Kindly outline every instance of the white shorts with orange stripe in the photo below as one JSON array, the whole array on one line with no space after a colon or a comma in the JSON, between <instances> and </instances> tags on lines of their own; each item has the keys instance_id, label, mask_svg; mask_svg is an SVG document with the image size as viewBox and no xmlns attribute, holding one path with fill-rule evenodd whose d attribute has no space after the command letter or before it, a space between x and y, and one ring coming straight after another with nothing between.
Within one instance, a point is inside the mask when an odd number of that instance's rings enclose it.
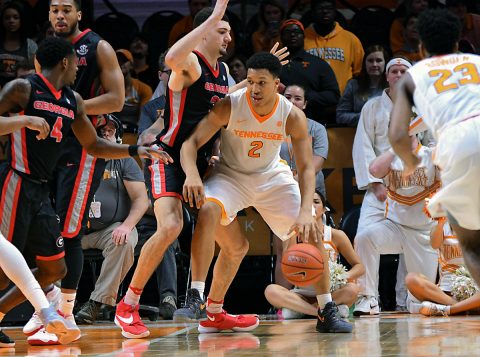
<instances>
[{"instance_id":1,"label":"white shorts with orange stripe","mask_svg":"<svg viewBox=\"0 0 480 357\"><path fill-rule=\"evenodd\" d=\"M246 174L235 171L225 165L220 163L216 165L213 173L205 182L206 199L218 203L222 208L222 214L221 225L227 225L233 221L238 211L251 206L257 210L274 233L283 240L288 239L287 234L297 217L300 209L301 198L298 184L294 179L290 169L286 164L279 162L273 169L266 172L250 174Z\"/></svg>"}]
</instances>

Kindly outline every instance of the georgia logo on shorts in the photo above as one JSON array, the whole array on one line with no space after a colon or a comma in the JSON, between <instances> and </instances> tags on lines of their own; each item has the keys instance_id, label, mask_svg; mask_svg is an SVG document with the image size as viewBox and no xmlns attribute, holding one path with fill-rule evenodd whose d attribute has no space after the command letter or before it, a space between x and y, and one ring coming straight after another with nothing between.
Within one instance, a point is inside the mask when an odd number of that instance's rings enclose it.
<instances>
[{"instance_id":1,"label":"georgia logo on shorts","mask_svg":"<svg viewBox=\"0 0 480 357\"><path fill-rule=\"evenodd\" d=\"M56 241L57 248L58 247L60 248L64 246L64 240L62 236L59 236Z\"/></svg>"}]
</instances>

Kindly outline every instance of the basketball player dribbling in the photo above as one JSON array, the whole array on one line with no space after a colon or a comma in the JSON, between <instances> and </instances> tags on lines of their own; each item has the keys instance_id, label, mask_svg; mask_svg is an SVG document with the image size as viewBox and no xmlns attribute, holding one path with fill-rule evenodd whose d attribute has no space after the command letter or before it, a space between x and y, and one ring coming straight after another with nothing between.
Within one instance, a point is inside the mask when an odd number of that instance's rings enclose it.
<instances>
[{"instance_id":1,"label":"basketball player dribbling","mask_svg":"<svg viewBox=\"0 0 480 357\"><path fill-rule=\"evenodd\" d=\"M196 228L196 235L209 235L220 224L225 227L220 233L217 229L216 240L221 249L215 264L212 283L207 301L207 319L199 322L199 333L219 332L223 330L250 331L258 326L258 317L254 315L232 315L223 310L223 300L243 258L248 250L248 241L242 234L236 216L237 212L249 206L255 207L275 234L287 245L296 242L289 237L298 235L301 240L321 241L321 232L312 213L312 204L315 182L311 143L308 133L307 121L302 111L294 106L285 98L277 93L281 66L280 60L271 53L257 53L248 60L247 88L237 91L218 103L198 125L192 134L184 143L181 150L181 164L186 176L183 192L184 199L192 206L201 207ZM352 325L340 319L337 308L329 292L328 274L321 274L326 277L322 290L316 285L319 312L316 331L323 332L352 332ZM220 161L216 164L212 173L203 184L196 164L197 150L212 138L221 129ZM290 135L294 151L297 155L298 184L294 179L290 168L279 159L280 146L287 135Z\"/></svg>"},{"instance_id":2,"label":"basketball player dribbling","mask_svg":"<svg viewBox=\"0 0 480 357\"><path fill-rule=\"evenodd\" d=\"M478 285L480 280L480 184L478 179L480 175L480 101L480 57L476 55L456 53L462 26L458 18L447 10L427 10L420 15L417 25L421 43L421 50L426 58L409 69L398 85L398 95L392 113L389 136L393 149L404 162L406 174L414 172L420 160L410 149L410 141L408 134L410 111L413 104L423 115L423 121L434 134L436 140L435 163L441 170L442 187L429 202L428 209L433 217L447 216L449 222L458 237L464 256L465 263Z\"/></svg>"}]
</instances>

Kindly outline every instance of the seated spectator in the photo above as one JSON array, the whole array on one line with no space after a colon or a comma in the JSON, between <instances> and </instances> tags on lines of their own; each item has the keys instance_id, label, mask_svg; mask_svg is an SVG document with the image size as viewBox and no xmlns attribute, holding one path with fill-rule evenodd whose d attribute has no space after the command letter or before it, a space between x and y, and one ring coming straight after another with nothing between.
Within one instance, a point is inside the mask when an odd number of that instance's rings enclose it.
<instances>
[{"instance_id":1,"label":"seated spectator","mask_svg":"<svg viewBox=\"0 0 480 357\"><path fill-rule=\"evenodd\" d=\"M410 14L420 15L421 12L430 7L436 6L436 0L405 0L399 7L396 12L397 16L392 23L390 30L390 46L392 53L396 53L401 50L405 43L404 35L405 25L405 17Z\"/></svg>"},{"instance_id":2,"label":"seated spectator","mask_svg":"<svg viewBox=\"0 0 480 357\"><path fill-rule=\"evenodd\" d=\"M260 9L258 14L259 18L259 27L252 35L252 43L254 52L266 51L270 51L270 50L276 42L280 42L280 25L285 17L285 10L282 4L277 0L263 0L260 5Z\"/></svg>"},{"instance_id":3,"label":"seated spectator","mask_svg":"<svg viewBox=\"0 0 480 357\"><path fill-rule=\"evenodd\" d=\"M286 86L293 84L299 84L306 88L305 99L306 103L308 103L304 109L306 116L318 122L325 122L325 116L327 108L336 106L340 97L340 93L335 75L331 67L323 60L304 51L304 28L301 22L293 19L283 21L280 31L282 44L288 49L290 55L286 58L290 61L282 67L280 78L282 84Z\"/></svg>"},{"instance_id":4,"label":"seated spectator","mask_svg":"<svg viewBox=\"0 0 480 357\"><path fill-rule=\"evenodd\" d=\"M469 297L457 300L452 294L454 287L454 283L457 276L455 272L462 267L466 268L461 249L458 239L447 220L445 216L437 220L437 225L433 228L430 238L430 243L433 249L439 249L440 279L438 285L430 281L420 274L413 272L408 274L406 278L406 286L410 292L418 301L409 300L408 307L410 313L420 313L427 316L444 316L463 313L468 311L480 309L480 294L478 293ZM463 279L466 283L467 278Z\"/></svg>"},{"instance_id":5,"label":"seated spectator","mask_svg":"<svg viewBox=\"0 0 480 357\"><path fill-rule=\"evenodd\" d=\"M134 77L147 84L153 89L158 85L158 81L157 70L155 67L149 65L148 61L149 55L149 45L147 39L142 33L138 33L133 39L130 45L129 49L133 57L132 68L134 72Z\"/></svg>"},{"instance_id":6,"label":"seated spectator","mask_svg":"<svg viewBox=\"0 0 480 357\"><path fill-rule=\"evenodd\" d=\"M313 204L318 223L323 233L323 240L317 244L323 244L331 263L338 263L340 253L351 266L351 270L345 273L346 285L335 288L335 281L330 281L332 297L333 301L337 304L341 317L348 318L349 314L349 309L355 301L359 288L355 283L356 279L364 274L364 268L349 239L344 232L327 226L323 221L325 213L325 198L320 192L315 191ZM306 316L317 316L318 308L316 297L316 293L312 286L304 287L295 287L292 291L278 284L269 284L265 290L265 297L275 308L281 308L281 316L286 319L295 319L302 318Z\"/></svg>"},{"instance_id":7,"label":"seated spectator","mask_svg":"<svg viewBox=\"0 0 480 357\"><path fill-rule=\"evenodd\" d=\"M165 107L166 91L171 70L165 62L165 56L167 52L166 51L160 55L158 60L159 68L158 75L159 79L159 83L153 95L151 100L146 103L141 109L140 117L138 125L138 130L139 136L138 141L139 145L148 144L154 141L156 135L159 131L153 134L143 133L158 120L161 126L157 129L159 130L163 129L163 120L158 119L163 119L163 112Z\"/></svg>"},{"instance_id":8,"label":"seated spectator","mask_svg":"<svg viewBox=\"0 0 480 357\"><path fill-rule=\"evenodd\" d=\"M140 108L152 98L152 90L148 85L132 77L132 67L133 57L129 50L124 49L120 49L116 51L118 61L124 77L125 89L125 102L122 111L116 114L122 123L125 131L132 132L136 132L137 130L140 113Z\"/></svg>"},{"instance_id":9,"label":"seated spectator","mask_svg":"<svg viewBox=\"0 0 480 357\"><path fill-rule=\"evenodd\" d=\"M0 32L0 87L3 87L7 82L16 78L16 67L18 63L26 60L32 62L37 49L37 44L26 36L26 28L24 12L24 8L21 3L14 1L6 2L0 12L0 17L2 25Z\"/></svg>"},{"instance_id":10,"label":"seated spectator","mask_svg":"<svg viewBox=\"0 0 480 357\"><path fill-rule=\"evenodd\" d=\"M337 106L336 113L336 123L343 124L354 127L357 126L360 116L361 111L365 103L370 99L381 95L383 91L388 85L385 75L385 66L388 61L388 55L385 49L379 45L373 45L366 50L360 74L356 77L349 80L342 96Z\"/></svg>"},{"instance_id":11,"label":"seated spectator","mask_svg":"<svg viewBox=\"0 0 480 357\"><path fill-rule=\"evenodd\" d=\"M245 79L246 79L247 74L246 63L247 58L241 54L235 54L229 59L228 63L230 75L232 76L235 81L235 83L239 83Z\"/></svg>"},{"instance_id":12,"label":"seated spectator","mask_svg":"<svg viewBox=\"0 0 480 357\"><path fill-rule=\"evenodd\" d=\"M117 292L122 281L134 262L134 249L137 243L138 235L135 227L148 208L149 203L141 169L133 158L107 160L103 178L94 196L90 209L88 231L82 240L82 249L99 249L103 251L104 260L102 264L101 271L89 299L75 316L76 322L90 324L97 319L101 304L115 306L117 302ZM120 121L112 116L105 116L106 123L99 128L100 134L106 139L113 142L121 141L122 129Z\"/></svg>"},{"instance_id":13,"label":"seated spectator","mask_svg":"<svg viewBox=\"0 0 480 357\"><path fill-rule=\"evenodd\" d=\"M308 118L308 131L312 141L313 160L316 177L316 190L321 193L323 197L326 197L324 178L322 170L323 165L328 155L328 138L325 126ZM284 96L297 107L303 110L307 104L305 97L305 89L299 85L288 85L284 92ZM289 137L281 144L280 156L290 167L296 180L298 180L296 163L292 145ZM275 280L277 284L288 288L290 285L284 278L280 268L280 263L283 250L281 242L279 238L274 238L274 248L277 255L275 270Z\"/></svg>"},{"instance_id":14,"label":"seated spectator","mask_svg":"<svg viewBox=\"0 0 480 357\"><path fill-rule=\"evenodd\" d=\"M335 21L336 11L336 0L311 0L313 22L305 31L304 47L306 51L326 61L331 67L335 74L341 95L343 94L348 80L359 74L361 70L364 51L360 40L352 33L344 29Z\"/></svg>"},{"instance_id":15,"label":"seated spectator","mask_svg":"<svg viewBox=\"0 0 480 357\"><path fill-rule=\"evenodd\" d=\"M446 8L457 16L458 16L463 25L461 37L459 44L459 51L466 53L473 53L480 54L480 15L467 12L467 0L446 0Z\"/></svg>"},{"instance_id":16,"label":"seated spectator","mask_svg":"<svg viewBox=\"0 0 480 357\"><path fill-rule=\"evenodd\" d=\"M422 55L420 52L420 41L418 32L417 27L418 15L414 14L410 14L405 17L404 24L404 43L400 50L393 54L397 56L403 56L410 60L413 63L420 61L422 59Z\"/></svg>"}]
</instances>

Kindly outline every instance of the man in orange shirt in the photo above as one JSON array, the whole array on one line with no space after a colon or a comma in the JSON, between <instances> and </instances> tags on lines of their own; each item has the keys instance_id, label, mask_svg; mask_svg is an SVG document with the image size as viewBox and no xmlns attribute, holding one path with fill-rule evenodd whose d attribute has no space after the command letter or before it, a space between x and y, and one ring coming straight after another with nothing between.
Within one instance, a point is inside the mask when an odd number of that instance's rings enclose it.
<instances>
[{"instance_id":1,"label":"man in orange shirt","mask_svg":"<svg viewBox=\"0 0 480 357\"><path fill-rule=\"evenodd\" d=\"M362 45L359 39L352 33L343 29L335 20L335 0L312 0L312 12L314 23L305 29L304 47L306 51L326 61L331 67L335 74L339 87L341 95L342 94L349 79L360 73L361 69L364 52Z\"/></svg>"}]
</instances>

